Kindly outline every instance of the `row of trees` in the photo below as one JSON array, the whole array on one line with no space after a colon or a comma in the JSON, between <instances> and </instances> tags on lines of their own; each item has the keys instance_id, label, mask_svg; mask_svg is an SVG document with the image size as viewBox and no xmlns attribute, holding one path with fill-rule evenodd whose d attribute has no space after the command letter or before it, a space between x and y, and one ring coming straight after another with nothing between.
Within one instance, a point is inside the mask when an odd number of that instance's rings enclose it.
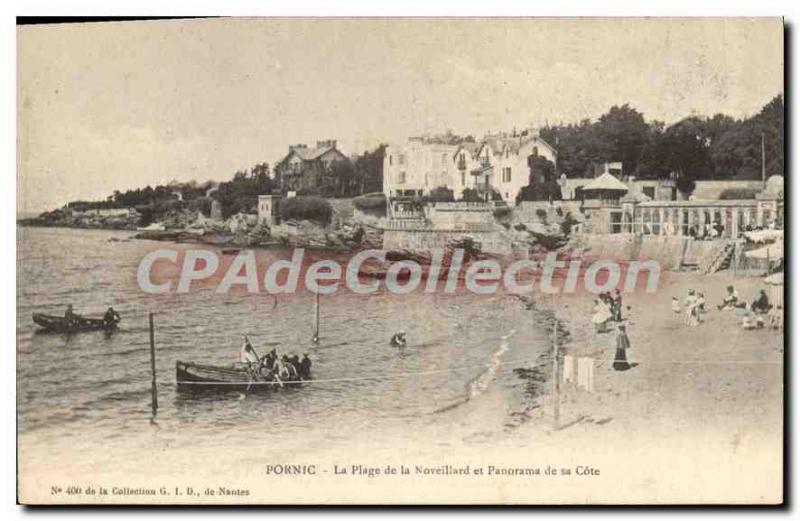
<instances>
[{"instance_id":1,"label":"row of trees","mask_svg":"<svg viewBox=\"0 0 800 521\"><path fill-rule=\"evenodd\" d=\"M312 190L307 190L307 195L316 195L326 197L334 197L338 198L353 197L369 193L381 191L383 186L383 163L386 145L382 144L372 151L366 151L351 160L335 161L324 174L324 178L318 187Z\"/></svg>"},{"instance_id":2,"label":"row of trees","mask_svg":"<svg viewBox=\"0 0 800 521\"><path fill-rule=\"evenodd\" d=\"M687 181L705 179L757 179L761 178L762 136L764 140L767 176L784 173L784 142L783 97L779 95L766 104L759 113L751 117L738 120L720 113L711 117L690 116L670 126L658 121L647 122L643 114L627 104L613 107L595 122L585 120L576 124L548 126L541 130L541 137L558 149L558 169L569 177L590 177L594 163L621 161L623 165L623 174L652 179L664 178L675 172Z\"/></svg>"}]
</instances>

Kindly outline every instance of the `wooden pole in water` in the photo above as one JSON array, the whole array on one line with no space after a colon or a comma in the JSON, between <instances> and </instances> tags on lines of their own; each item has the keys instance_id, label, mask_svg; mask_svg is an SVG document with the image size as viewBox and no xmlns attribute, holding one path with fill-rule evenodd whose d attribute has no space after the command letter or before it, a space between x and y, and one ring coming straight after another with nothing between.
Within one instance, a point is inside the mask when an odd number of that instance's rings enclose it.
<instances>
[{"instance_id":1,"label":"wooden pole in water","mask_svg":"<svg viewBox=\"0 0 800 521\"><path fill-rule=\"evenodd\" d=\"M150 343L151 362L152 380L152 410L154 416L158 408L157 393L156 371L155 356L154 324L154 314L149 312L149 321Z\"/></svg>"},{"instance_id":2,"label":"wooden pole in water","mask_svg":"<svg viewBox=\"0 0 800 521\"><path fill-rule=\"evenodd\" d=\"M315 296L315 323L314 334L313 339L315 343L319 342L320 322L320 293L316 291Z\"/></svg>"},{"instance_id":3,"label":"wooden pole in water","mask_svg":"<svg viewBox=\"0 0 800 521\"><path fill-rule=\"evenodd\" d=\"M554 428L559 428L560 404L560 390L558 368L558 356L559 352L557 336L558 323L554 316L553 333L553 351L552 356L553 360L552 369L552 382L553 416Z\"/></svg>"}]
</instances>

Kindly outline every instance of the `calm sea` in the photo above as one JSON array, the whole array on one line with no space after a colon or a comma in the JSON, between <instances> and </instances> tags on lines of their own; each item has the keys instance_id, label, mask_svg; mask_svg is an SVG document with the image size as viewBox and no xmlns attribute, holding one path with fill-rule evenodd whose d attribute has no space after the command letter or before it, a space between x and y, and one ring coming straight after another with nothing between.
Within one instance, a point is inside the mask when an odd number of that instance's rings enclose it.
<instances>
[{"instance_id":1,"label":"calm sea","mask_svg":"<svg viewBox=\"0 0 800 521\"><path fill-rule=\"evenodd\" d=\"M150 389L151 379L147 313L155 312L159 411L156 418L160 436L182 446L246 444L266 436L280 446L323 443L329 446L359 438L392 445L431 429L442 433L441 445L480 440L482 432L502 435L516 410L535 406L535 396L543 378L536 368L548 351L549 315L524 309L517 300L499 294L487 297L463 294L356 295L345 290L321 298L321 344L311 345L314 297L307 293L274 297L267 294L216 294L213 287L200 287L187 294L155 296L143 293L136 284L136 272L140 259L154 248L191 246L129 240L127 232L33 228L18 228L17 354L18 422L20 437L36 433L36 440L57 440L61 443L107 444L151 431ZM274 347L283 352L309 353L316 381L297 389L258 395L229 394L188 397L175 392L175 360L225 365L237 359L243 333L248 334L261 354ZM36 333L30 314L36 311L61 315L69 302L82 314L99 315L111 304L123 317L120 329L112 334L93 332L70 335ZM405 329L410 346L402 354L387 345L392 332ZM290 256L289 250L258 251L259 265ZM463 421L466 414L480 421Z\"/></svg>"}]
</instances>

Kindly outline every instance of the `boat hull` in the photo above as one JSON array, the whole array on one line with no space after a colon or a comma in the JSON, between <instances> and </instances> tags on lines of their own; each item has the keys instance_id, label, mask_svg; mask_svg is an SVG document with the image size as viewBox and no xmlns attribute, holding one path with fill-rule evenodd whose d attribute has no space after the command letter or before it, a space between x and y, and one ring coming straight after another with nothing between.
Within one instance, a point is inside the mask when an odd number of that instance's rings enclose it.
<instances>
[{"instance_id":1,"label":"boat hull","mask_svg":"<svg viewBox=\"0 0 800 521\"><path fill-rule=\"evenodd\" d=\"M48 315L40 313L34 313L32 316L34 323L41 327L43 332L66 333L89 331L96 331L100 330L111 331L117 327L118 321L109 323L102 319L96 318L80 317L70 322L62 316Z\"/></svg>"},{"instance_id":2,"label":"boat hull","mask_svg":"<svg viewBox=\"0 0 800 521\"><path fill-rule=\"evenodd\" d=\"M245 368L241 366L216 366L176 361L176 379L178 392L189 393L213 391L222 392L267 393L289 388L297 387L303 383L299 380L291 381L285 381L280 384L276 382L268 382L255 377Z\"/></svg>"}]
</instances>

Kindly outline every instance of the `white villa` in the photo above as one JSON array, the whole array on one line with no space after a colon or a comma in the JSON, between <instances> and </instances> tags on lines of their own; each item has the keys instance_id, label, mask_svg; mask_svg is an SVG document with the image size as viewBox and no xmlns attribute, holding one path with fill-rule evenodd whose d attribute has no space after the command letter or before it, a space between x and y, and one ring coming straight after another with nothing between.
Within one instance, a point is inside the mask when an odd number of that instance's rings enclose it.
<instances>
[{"instance_id":1,"label":"white villa","mask_svg":"<svg viewBox=\"0 0 800 521\"><path fill-rule=\"evenodd\" d=\"M508 202L513 203L521 188L528 185L530 172L528 164L530 156L541 156L557 164L557 151L533 131L525 131L521 133L487 135L480 141L462 141L456 144L437 138L410 138L406 144L388 146L384 159L384 182L383 191L387 198L426 195L434 188L443 187L450 188L458 199L465 188L477 188L482 194L494 189Z\"/></svg>"}]
</instances>

